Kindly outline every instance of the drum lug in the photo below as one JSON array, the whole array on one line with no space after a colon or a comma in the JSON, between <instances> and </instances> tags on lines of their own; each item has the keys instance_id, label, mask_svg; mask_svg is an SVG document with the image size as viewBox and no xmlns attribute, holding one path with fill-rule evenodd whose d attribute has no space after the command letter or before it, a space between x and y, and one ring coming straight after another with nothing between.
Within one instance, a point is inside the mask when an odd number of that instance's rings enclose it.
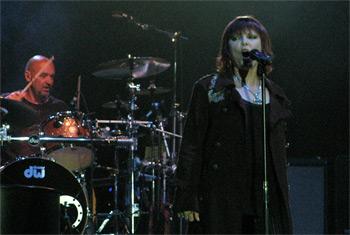
<instances>
[{"instance_id":1,"label":"drum lug","mask_svg":"<svg viewBox=\"0 0 350 235\"><path fill-rule=\"evenodd\" d=\"M47 160L51 161L55 163L56 163L56 160L53 158L47 158Z\"/></svg>"}]
</instances>

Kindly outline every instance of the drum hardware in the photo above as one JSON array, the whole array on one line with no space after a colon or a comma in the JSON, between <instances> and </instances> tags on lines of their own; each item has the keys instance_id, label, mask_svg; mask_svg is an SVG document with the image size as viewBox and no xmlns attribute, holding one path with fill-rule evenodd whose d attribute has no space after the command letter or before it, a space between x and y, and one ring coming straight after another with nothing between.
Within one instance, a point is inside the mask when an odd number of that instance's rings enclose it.
<instances>
[{"instance_id":1,"label":"drum hardware","mask_svg":"<svg viewBox=\"0 0 350 235\"><path fill-rule=\"evenodd\" d=\"M136 99L136 93L140 91L140 85L133 83L134 79L150 76L166 70L171 65L164 60L157 58L144 58L132 57L129 53L128 58L129 59L109 62L101 66L97 72L93 73L93 75L106 78L119 79L128 78L127 86L130 94L129 109L130 113L128 115L126 120L114 121L109 120L105 122L97 120L97 124L102 123L126 124L126 133L129 138L136 139L138 124L152 124L152 122L148 122L136 121L134 118L134 111L138 109L135 103ZM138 177L136 166L137 164L137 159L135 156L135 152L137 149L137 144L130 145L128 166L128 170L130 177L130 188L125 200L129 202L125 215L127 224L130 228L130 232L135 233L135 218L140 216L141 212L138 203L135 203L135 178ZM101 226L96 232L101 232L103 228L114 214L118 214L117 202L115 204L114 213L112 210L103 222ZM119 109L120 102L116 102L115 108ZM115 202L116 200L117 188L115 188ZM116 158L116 150L115 153L115 164L117 163ZM118 233L118 226L116 226L116 233ZM117 182L117 177L115 177L115 182ZM115 168L119 168L116 165Z\"/></svg>"},{"instance_id":2,"label":"drum hardware","mask_svg":"<svg viewBox=\"0 0 350 235\"><path fill-rule=\"evenodd\" d=\"M158 130L155 125L152 131L152 145L151 149L152 155L152 162L155 163L154 142L154 137L156 131L160 132L159 143L163 142L166 151L166 155L160 156L159 155L159 159L163 158L162 159L159 164L158 170L157 172L158 176L162 175L161 180L162 178L162 182L157 181L159 184L157 188L157 192L155 192L156 187L155 186L156 182L154 177L152 180L152 206L151 210L153 215L155 213L156 222L160 221L160 214L161 208L165 208L166 203L167 187L167 176L166 171L167 159L170 159L170 152L167 141L167 137L165 133L163 124L163 120L158 120L159 129ZM155 171L156 167L152 167L152 176L155 177ZM159 145L158 153L161 154L160 147L162 145ZM151 230L153 230L153 218L152 221L152 226ZM157 116L161 116L161 114L157 112ZM169 133L172 134L174 133Z\"/></svg>"},{"instance_id":3,"label":"drum hardware","mask_svg":"<svg viewBox=\"0 0 350 235\"><path fill-rule=\"evenodd\" d=\"M64 208L65 214L65 218L64 218L68 223L69 227L74 229L75 228L81 223L83 216L83 210L81 205L80 202L73 197L68 195L62 195L64 196L60 196L60 203ZM77 211L77 217L73 223L72 223L68 214L68 212L67 208L71 207L70 206L70 205L74 205L74 206ZM72 232L71 230L70 232Z\"/></svg>"},{"instance_id":4,"label":"drum hardware","mask_svg":"<svg viewBox=\"0 0 350 235\"><path fill-rule=\"evenodd\" d=\"M180 128L177 125L177 120L178 122L180 115L180 111L179 113L178 109L180 105L181 104L175 103L174 104L170 113L170 117L172 118L173 132L174 133L176 133L178 127L180 130L180 134L182 135L182 129L181 125ZM176 145L180 145L178 144L180 143L176 144L177 140L178 139L174 138L172 140L172 147L171 162L175 162L176 156Z\"/></svg>"},{"instance_id":5,"label":"drum hardware","mask_svg":"<svg viewBox=\"0 0 350 235\"><path fill-rule=\"evenodd\" d=\"M182 135L175 134L171 132L167 131L157 128L155 128L155 129L156 132L165 133L163 134L168 135L173 137L180 138L181 140L182 136ZM140 122L142 123L139 123L140 128L141 127L150 128L150 126L148 125L143 124L142 122L145 122L143 121ZM166 139L166 136L165 137Z\"/></svg>"},{"instance_id":6,"label":"drum hardware","mask_svg":"<svg viewBox=\"0 0 350 235\"><path fill-rule=\"evenodd\" d=\"M41 156L45 156L44 153L45 155L46 147L42 146L41 146L40 145L40 150ZM49 159L54 159L56 161L54 158L46 158ZM40 141L40 140L39 139L39 141ZM30 142L30 141L29 140L29 142Z\"/></svg>"},{"instance_id":7,"label":"drum hardware","mask_svg":"<svg viewBox=\"0 0 350 235\"><path fill-rule=\"evenodd\" d=\"M89 139L85 138L65 137L63 137L39 136L40 141L53 142L57 142L78 143L96 143L101 144L106 143L110 144L115 144L122 147L122 146L137 145L137 139L128 138L124 136L105 138L93 138ZM7 135L7 132L2 130L1 133L1 139L2 147L4 142L8 142L9 143L13 141L30 141L31 136L21 137L13 137L9 135ZM3 129L5 128L0 128Z\"/></svg>"},{"instance_id":8,"label":"drum hardware","mask_svg":"<svg viewBox=\"0 0 350 235\"><path fill-rule=\"evenodd\" d=\"M128 120L123 119L121 120L96 120L96 123L99 124L129 124ZM143 121L135 120L133 121L135 125L141 125L139 126L143 125L148 127L148 126L153 124L153 122L151 121Z\"/></svg>"},{"instance_id":9,"label":"drum hardware","mask_svg":"<svg viewBox=\"0 0 350 235\"><path fill-rule=\"evenodd\" d=\"M167 93L171 91L171 89L162 87L157 87L154 82L155 81L151 81L148 88L146 89L141 89L141 90L136 92L136 95L147 95L153 97L155 95L163 94Z\"/></svg>"},{"instance_id":10,"label":"drum hardware","mask_svg":"<svg viewBox=\"0 0 350 235\"><path fill-rule=\"evenodd\" d=\"M151 137L152 137L151 156L151 162L143 161L143 165L151 169L153 178L152 179L152 200L151 217L155 216L156 222L157 223L161 222L160 216L164 216L167 220L171 220L171 216L165 216L172 213L171 205L167 200L168 191L167 187L168 183L168 178L173 175L176 168L176 166L171 160L171 155L167 141L168 137L170 136L181 139L182 136L164 130L165 119L161 119L161 114L158 109L154 109L158 118L156 121L157 125L149 126L140 124L141 127L152 128ZM161 155L160 147L161 145L158 146L159 159L160 163L155 161L154 141L153 139L156 132L160 133L158 142L164 144L166 154ZM150 224L152 224L150 230L152 231L158 226L154 227L154 222L152 218L151 219ZM158 187L156 187L156 180L162 180L161 182L157 181L158 183ZM158 177L155 176L156 168L157 170ZM154 231L155 232L161 232L159 231ZM157 192L155 191L157 188Z\"/></svg>"},{"instance_id":11,"label":"drum hardware","mask_svg":"<svg viewBox=\"0 0 350 235\"><path fill-rule=\"evenodd\" d=\"M170 151L165 139L169 136L181 138L181 135L177 135L174 130L173 133L164 131L164 123L159 124L158 128L151 122L136 121L134 118L134 112L137 108L135 103L136 99L136 95L149 95L153 97L156 94L161 94L169 92L171 89L161 88L157 88L154 83L144 90L140 90L140 85L134 84L133 80L154 75L164 71L171 66L169 62L159 58L146 57L142 58L129 55L127 59L116 61L112 61L99 65L93 74L94 76L104 78L118 80L128 79L127 86L130 92L129 113L128 117L124 120L97 120L97 124L126 124L126 135L130 138L135 138L137 135L137 129L139 125L147 128L151 128L153 133L158 131L160 132L167 150L167 154L163 160L165 166L167 155L170 159ZM130 230L126 227L126 231L133 233L135 232L135 223L134 219L139 216L139 205L135 203L135 177L138 177L136 166L135 151L137 148L137 144L129 146L130 153L128 170L130 174L130 190L127 196L130 200L130 205L126 220L130 218ZM175 87L176 89L176 75L177 71L176 67L177 63L177 39L187 39L186 37L180 36L181 32L170 33L152 26L153 30L163 33L171 37L172 42L175 42L174 81ZM117 102L112 102L104 105L104 107L120 109ZM102 227L106 225L111 217L115 214L111 211L107 216L106 220L102 223ZM154 186L154 180L158 179L155 175L153 166L152 171L152 180ZM151 105L158 109L159 103L153 102ZM114 135L107 131L103 134ZM152 200L155 198L155 193L153 193ZM118 119L119 119L121 113L118 112ZM176 101L176 94L174 90L174 96ZM98 232L103 231L98 228ZM163 174L165 177L165 169ZM152 156L154 156L154 150L153 152Z\"/></svg>"},{"instance_id":12,"label":"drum hardware","mask_svg":"<svg viewBox=\"0 0 350 235\"><path fill-rule=\"evenodd\" d=\"M151 95L152 101L152 110L149 111L146 115L146 117L149 117L154 111L156 118L156 123L158 124L161 136L159 136L159 143L163 142L166 151L166 155L163 156L162 167L166 165L167 161L167 157L170 158L170 152L169 147L167 141L166 135L164 132L164 120L160 119L162 118L162 114L159 108L159 103L155 101L154 96L154 91L155 85L154 81L151 81L150 87L152 87L150 95ZM159 203L160 201L158 197L157 204L156 203L156 195L160 196L160 187L158 187L158 190L157 195L155 191L156 187L155 183L156 185L155 167L153 167L152 170L152 209L157 208L157 212L161 206ZM156 125L152 125L151 128L151 161L155 163L155 143L154 145L155 140L154 140L157 127ZM163 171L163 180L162 189L163 195L162 204L164 204L166 200L165 195L166 197L166 178L165 171ZM158 154L160 155L158 159L161 159L161 144L159 144ZM159 216L158 213L157 216Z\"/></svg>"},{"instance_id":13,"label":"drum hardware","mask_svg":"<svg viewBox=\"0 0 350 235\"><path fill-rule=\"evenodd\" d=\"M171 42L174 43L174 59L173 63L174 69L173 73L174 77L173 84L173 107L176 111L177 107L177 91L176 93L177 87L177 76L178 70L177 66L178 62L177 63L178 57L178 44L179 40L188 40L188 37L182 35L181 31L170 32L159 28L153 25L143 24L137 21L134 21L134 18L125 14L115 14L111 16L115 17L120 18L119 15L122 15L124 18L124 15L128 16L132 23L136 24L138 26L147 25L147 27L142 27L142 29L148 30L152 30L165 35L170 38ZM176 151L176 140L177 139L173 138L172 148L171 161L175 161ZM177 124L176 122L177 120L175 116L173 116L173 120L172 124L173 128L172 132L175 134L177 131ZM180 93L183 94L183 92Z\"/></svg>"},{"instance_id":14,"label":"drum hardware","mask_svg":"<svg viewBox=\"0 0 350 235\"><path fill-rule=\"evenodd\" d=\"M146 75L146 73L144 74L140 71L135 71L135 68L142 67L135 63L135 59L129 53L128 58L128 64L130 71L130 75L128 80L129 80L127 85L129 88L131 102L130 103L130 113L128 116L128 123L127 127L129 132L128 135L131 138L133 138L136 130L134 120L134 112L136 109L135 103L136 99L135 91L140 91L140 85L138 84L136 85L132 82L135 78L134 74L137 76L141 77ZM129 156L130 156L129 160L129 164L128 169L129 167L130 181L130 202L129 209L127 215L130 216L130 223L131 233L134 234L135 232L135 218L139 216L139 205L135 201L135 174L136 170L135 153L136 149L137 151L137 146L130 146ZM147 67L147 68L153 68L149 70L149 74L156 72L151 70L157 68L155 67ZM162 67L166 69L171 65ZM153 65L156 63L152 63Z\"/></svg>"},{"instance_id":15,"label":"drum hardware","mask_svg":"<svg viewBox=\"0 0 350 235\"><path fill-rule=\"evenodd\" d=\"M40 141L54 142L58 142L77 143L83 142L90 143L88 142L99 143L114 143L121 146L137 145L137 141L136 139L128 138L123 136L121 137L105 138L99 139L101 138L93 138L89 139L85 138L63 137L58 137L42 136L44 137L40 137ZM8 135L3 137L2 141L6 142L19 141L29 141L30 137L12 137Z\"/></svg>"},{"instance_id":16,"label":"drum hardware","mask_svg":"<svg viewBox=\"0 0 350 235\"><path fill-rule=\"evenodd\" d=\"M0 129L1 145L2 146L4 146L4 142L10 142L10 139L11 137L7 135L7 131L9 130L10 126L6 124L2 124L2 127Z\"/></svg>"}]
</instances>

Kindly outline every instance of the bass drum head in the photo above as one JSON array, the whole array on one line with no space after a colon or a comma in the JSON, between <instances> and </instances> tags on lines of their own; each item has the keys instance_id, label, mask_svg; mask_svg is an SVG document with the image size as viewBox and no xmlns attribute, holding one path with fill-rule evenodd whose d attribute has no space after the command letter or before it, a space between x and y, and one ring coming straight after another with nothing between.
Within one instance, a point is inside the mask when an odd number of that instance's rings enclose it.
<instances>
[{"instance_id":1,"label":"bass drum head","mask_svg":"<svg viewBox=\"0 0 350 235\"><path fill-rule=\"evenodd\" d=\"M15 185L1 185L0 193L1 197L0 205L1 215L0 224L1 222L1 234L60 234L60 196L58 192L53 189L35 186Z\"/></svg>"},{"instance_id":2,"label":"bass drum head","mask_svg":"<svg viewBox=\"0 0 350 235\"><path fill-rule=\"evenodd\" d=\"M22 187L41 188L53 190L59 194L60 207L61 215L60 220L61 233L82 234L86 227L88 216L88 207L86 194L83 188L73 173L63 166L50 160L41 158L22 158L3 167L0 172L1 187L13 187L11 188ZM37 196L37 200L41 201L41 198ZM6 205L1 205L2 207L6 207ZM20 224L21 220L16 222Z\"/></svg>"},{"instance_id":3,"label":"bass drum head","mask_svg":"<svg viewBox=\"0 0 350 235\"><path fill-rule=\"evenodd\" d=\"M90 166L94 157L93 151L90 149L85 147L75 146L67 146L61 145L63 146L56 146L49 150L45 156L45 158L50 159L55 159L56 162L61 164L71 171L75 171L80 169L84 169Z\"/></svg>"}]
</instances>

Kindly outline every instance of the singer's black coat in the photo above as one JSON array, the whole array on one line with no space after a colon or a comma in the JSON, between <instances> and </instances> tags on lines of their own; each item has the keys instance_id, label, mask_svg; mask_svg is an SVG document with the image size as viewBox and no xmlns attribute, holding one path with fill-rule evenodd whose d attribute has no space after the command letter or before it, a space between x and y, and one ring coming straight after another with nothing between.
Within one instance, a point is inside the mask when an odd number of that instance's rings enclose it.
<instances>
[{"instance_id":1,"label":"singer's black coat","mask_svg":"<svg viewBox=\"0 0 350 235\"><path fill-rule=\"evenodd\" d=\"M191 211L200 211L200 224L201 230L197 230L198 233L223 233L227 234L240 233L241 225L241 219L243 207L242 203L248 192L243 186L245 178L246 134L246 104L235 89L235 85L231 74L218 74L213 92L218 96L212 95L210 99L208 93L212 88L214 75L203 77L195 83L186 120L177 169L176 176L177 186L174 204L174 212ZM266 85L270 93L269 140L273 164L276 174L284 208L280 218L285 226L285 233L292 233L292 226L288 194L285 129L285 121L291 114L287 107L289 103L282 90L267 78ZM229 96L224 91L224 98L220 95L223 90L230 91ZM191 225L199 223L189 223Z\"/></svg>"}]
</instances>

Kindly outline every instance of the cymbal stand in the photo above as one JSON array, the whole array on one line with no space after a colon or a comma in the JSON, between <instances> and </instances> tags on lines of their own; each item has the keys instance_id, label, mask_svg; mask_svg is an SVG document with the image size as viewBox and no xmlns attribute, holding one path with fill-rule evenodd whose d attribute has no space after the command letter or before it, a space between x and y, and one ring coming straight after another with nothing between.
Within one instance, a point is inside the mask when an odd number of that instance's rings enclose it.
<instances>
[{"instance_id":1,"label":"cymbal stand","mask_svg":"<svg viewBox=\"0 0 350 235\"><path fill-rule=\"evenodd\" d=\"M173 108L176 109L179 105L177 102L177 91L176 93L177 87L177 69L178 43L178 38L188 40L188 38L181 35L181 32L176 32L172 34L171 39L171 40L174 44L174 83L173 88L174 86L173 93ZM170 160L173 162L175 161L176 153L176 138L173 138L172 141L172 152ZM175 114L172 118L172 130L174 134L176 134L177 126L177 117ZM181 94L183 93L182 91Z\"/></svg>"},{"instance_id":2,"label":"cymbal stand","mask_svg":"<svg viewBox=\"0 0 350 235\"><path fill-rule=\"evenodd\" d=\"M130 193L130 211L131 223L130 225L131 229L131 233L134 234L135 232L135 218L139 216L139 205L135 203L135 173L136 171L135 152L137 149L137 144L135 144L130 146L129 170L130 174L130 184L131 188ZM135 91L140 91L140 86L138 83L137 85L133 83L133 75L132 73L134 65L133 57L129 53L128 58L129 58L130 72L130 76L128 84L129 90L131 95L130 108L130 113L128 116L128 136L134 140L135 128L134 111L137 109L135 104L136 98Z\"/></svg>"},{"instance_id":3,"label":"cymbal stand","mask_svg":"<svg viewBox=\"0 0 350 235\"><path fill-rule=\"evenodd\" d=\"M156 114L157 123L159 124L159 128L163 131L164 131L163 121L162 118L162 114L159 107L159 103L157 102L155 102L155 95L154 93L155 89L155 85L154 81L151 81L150 86L151 88L149 89L152 102L152 110L153 108ZM170 152L169 147L167 142L165 133L163 132L161 132L163 140L167 155L166 156L170 158ZM163 164L166 164L166 158L165 161ZM152 113L152 111L148 112L151 113Z\"/></svg>"},{"instance_id":4,"label":"cymbal stand","mask_svg":"<svg viewBox=\"0 0 350 235\"><path fill-rule=\"evenodd\" d=\"M158 108L157 110L156 108L157 118L156 123L158 123L158 128L163 132L160 132L158 144L158 150L159 160L161 160L161 174L163 175L162 179L162 183L161 185L159 181L158 191L157 196L158 194L157 203L157 211L161 211L159 210L166 205L167 195L167 176L166 172L167 168L167 159L171 160L170 159L171 156L169 148L167 141L167 136L164 132L164 120L162 119L162 115ZM166 151L166 155L163 155L161 149L162 151L162 141L163 143ZM154 150L153 152L152 150L152 162L155 162ZM156 213L157 217L157 222L159 222L160 213ZM153 180L152 185L153 185L152 190L154 187L155 181ZM154 148L153 141L152 143L152 149ZM154 173L154 167L151 172ZM155 131L154 129L153 132ZM159 178L158 176L157 179Z\"/></svg>"},{"instance_id":5,"label":"cymbal stand","mask_svg":"<svg viewBox=\"0 0 350 235\"><path fill-rule=\"evenodd\" d=\"M178 66L177 68L178 62L178 43L179 39L186 40L188 40L188 37L183 36L181 32L180 31L172 32L160 29L157 27L153 25L146 24L142 24L138 21L138 26L139 26L144 30L153 30L157 32L161 33L169 37L170 38L172 43L174 43L174 60L173 64L174 66L174 70L173 77L174 75L173 86L173 107L178 106L177 101L177 80ZM174 138L173 137L172 146L171 162L174 162L174 158L176 157L176 139ZM172 127L173 134L176 134L177 127L176 123L177 121L176 116L173 116L172 125L173 123L173 129ZM182 91L181 94L183 93Z\"/></svg>"},{"instance_id":6,"label":"cymbal stand","mask_svg":"<svg viewBox=\"0 0 350 235\"><path fill-rule=\"evenodd\" d=\"M164 125L163 120L159 120L159 128L162 132L161 133L161 138L163 141L165 148L166 152L166 156L163 156L162 166L163 170L163 195L162 202L164 206L166 202L166 190L167 192L166 183L167 179L166 170L167 162L167 158L170 159L170 152L169 147L167 141L167 137L165 133L163 132L164 130ZM159 140L159 152L158 150L159 155L159 159L161 159L162 155L160 149L161 151L161 144Z\"/></svg>"},{"instance_id":7,"label":"cymbal stand","mask_svg":"<svg viewBox=\"0 0 350 235\"><path fill-rule=\"evenodd\" d=\"M165 208L167 197L167 165L167 156L169 159L170 155L170 151L167 142L167 136L172 136L173 138L177 138L181 139L182 137L183 136L179 135L164 130L164 121L162 120L158 120L158 127L157 129L155 125L152 125L152 135L153 137L155 131L161 133L161 137L163 140L165 146L166 152L166 156L163 157L163 160L161 165L163 177L162 188L162 203ZM157 165L155 164L154 165L152 169L152 207L155 208L155 178L159 179L159 177L155 177L155 172L154 167ZM154 148L153 139L152 142L152 162L155 163ZM158 152L161 157L161 141L159 141L159 148ZM145 124L140 124L141 127L150 128L150 126ZM157 221L159 221L159 213L157 213ZM156 207L159 208L162 206L160 205ZM161 202L157 199L157 203ZM172 161L168 161L171 163L172 165ZM159 186L158 189L159 191Z\"/></svg>"},{"instance_id":8,"label":"cymbal stand","mask_svg":"<svg viewBox=\"0 0 350 235\"><path fill-rule=\"evenodd\" d=\"M112 217L115 216L115 234L119 234L118 220L117 217L118 215L122 215L123 214L122 212L118 210L118 171L115 169L120 169L119 167L117 151L118 147L116 146L115 145L114 154L114 164L115 168L113 169L114 183L114 206L114 210L110 211L106 218L102 223L98 230L97 229L96 234L100 234Z\"/></svg>"}]
</instances>

